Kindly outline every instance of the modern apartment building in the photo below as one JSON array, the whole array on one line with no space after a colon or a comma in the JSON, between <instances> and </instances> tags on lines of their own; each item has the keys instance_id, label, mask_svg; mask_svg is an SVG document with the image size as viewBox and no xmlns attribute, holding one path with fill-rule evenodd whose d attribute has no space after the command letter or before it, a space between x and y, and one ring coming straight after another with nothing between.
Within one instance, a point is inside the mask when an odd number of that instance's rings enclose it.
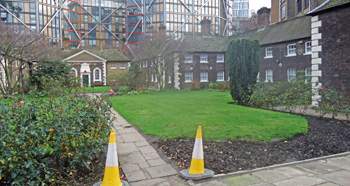
<instances>
[{"instance_id":1,"label":"modern apartment building","mask_svg":"<svg viewBox=\"0 0 350 186\"><path fill-rule=\"evenodd\" d=\"M124 2L121 0L4 0L0 2L0 22L12 24L22 24L30 30L34 32L45 34L48 38L50 43L62 46L63 37L68 37L72 48L77 48L81 46L102 46L106 47L111 46L119 46L125 37L124 32Z\"/></svg>"},{"instance_id":2,"label":"modern apartment building","mask_svg":"<svg viewBox=\"0 0 350 186\"><path fill-rule=\"evenodd\" d=\"M295 17L306 15L309 11L321 5L322 3L326 1L327 0L271 0L271 24L286 20L291 19Z\"/></svg>"}]
</instances>

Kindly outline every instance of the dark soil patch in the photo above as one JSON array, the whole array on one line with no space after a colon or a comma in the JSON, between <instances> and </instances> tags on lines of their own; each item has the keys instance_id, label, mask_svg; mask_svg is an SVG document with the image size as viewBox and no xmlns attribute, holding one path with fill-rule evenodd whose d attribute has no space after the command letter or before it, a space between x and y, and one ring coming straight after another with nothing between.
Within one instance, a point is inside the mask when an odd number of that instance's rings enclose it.
<instances>
[{"instance_id":1,"label":"dark soil patch","mask_svg":"<svg viewBox=\"0 0 350 186\"><path fill-rule=\"evenodd\" d=\"M205 167L209 169L214 170L216 174L233 172L241 170L247 170L278 164L313 158L350 151L350 122L337 120L306 116L309 124L309 132L305 135L297 135L292 138L267 142L258 142L243 140L229 140L220 142L208 141L203 141L204 151ZM156 145L163 151L166 156L182 169L189 168L193 150L194 140L180 139L176 139L166 141L158 140Z\"/></svg>"}]
</instances>

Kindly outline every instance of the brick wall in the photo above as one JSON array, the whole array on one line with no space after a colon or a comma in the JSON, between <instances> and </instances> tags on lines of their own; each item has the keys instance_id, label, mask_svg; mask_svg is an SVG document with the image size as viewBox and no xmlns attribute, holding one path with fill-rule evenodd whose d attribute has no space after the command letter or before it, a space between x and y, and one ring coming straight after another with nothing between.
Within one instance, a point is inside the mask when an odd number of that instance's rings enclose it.
<instances>
[{"instance_id":1,"label":"brick wall","mask_svg":"<svg viewBox=\"0 0 350 186\"><path fill-rule=\"evenodd\" d=\"M180 76L180 89L183 89L190 88L192 84L195 80L196 81L200 83L200 88L208 88L211 81L212 82L217 82L217 72L222 71L224 71L224 80L227 81L228 74L227 70L226 63L217 63L217 54L223 54L221 53L210 53L206 52L208 53L193 53L193 59L192 63L184 63L184 56L180 57L180 69L179 71L181 75ZM200 72L202 72L203 71L208 72L208 82L200 82ZM185 73L187 72L193 72L193 82L186 82L185 81ZM208 56L207 61L208 59L208 63L200 63L200 54L207 54ZM224 55L224 59L226 62L226 55Z\"/></svg>"},{"instance_id":2,"label":"brick wall","mask_svg":"<svg viewBox=\"0 0 350 186\"><path fill-rule=\"evenodd\" d=\"M305 42L311 41L311 38L307 38L305 39L292 41L281 43L260 46L260 74L259 78L265 81L266 79L266 70L269 69L273 70L273 81L288 81L287 73L287 69L294 68L298 71L305 71L306 68L311 68L311 54L305 54ZM287 57L287 45L296 43L296 56ZM267 47L271 47L273 52L273 57L271 58L265 57L265 50Z\"/></svg>"},{"instance_id":3,"label":"brick wall","mask_svg":"<svg viewBox=\"0 0 350 186\"><path fill-rule=\"evenodd\" d=\"M350 29L350 6L345 8L341 8L326 12L318 15L318 19L322 22L322 26L319 27L319 33L323 34L319 44L322 46L322 51L320 55L322 59L322 64L319 66L322 71L322 76L320 80L325 87L330 87L343 92L350 96Z\"/></svg>"}]
</instances>

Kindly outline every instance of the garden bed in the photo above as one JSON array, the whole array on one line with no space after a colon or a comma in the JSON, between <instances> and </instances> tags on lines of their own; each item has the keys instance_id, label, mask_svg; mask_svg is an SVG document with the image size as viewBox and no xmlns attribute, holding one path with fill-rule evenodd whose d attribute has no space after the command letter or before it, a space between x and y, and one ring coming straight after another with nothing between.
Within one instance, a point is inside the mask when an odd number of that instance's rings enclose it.
<instances>
[{"instance_id":1,"label":"garden bed","mask_svg":"<svg viewBox=\"0 0 350 186\"><path fill-rule=\"evenodd\" d=\"M245 140L227 140L219 142L205 140L205 135L203 137L205 164L206 168L214 170L216 174L234 172L242 170L248 170L278 164L313 158L350 151L350 122L309 116L306 116L309 126L309 132L305 135L300 134L291 138L280 140L273 140L269 142ZM156 144L173 163L181 169L189 168L194 144L194 140L182 139L174 139L172 140L158 140Z\"/></svg>"}]
</instances>

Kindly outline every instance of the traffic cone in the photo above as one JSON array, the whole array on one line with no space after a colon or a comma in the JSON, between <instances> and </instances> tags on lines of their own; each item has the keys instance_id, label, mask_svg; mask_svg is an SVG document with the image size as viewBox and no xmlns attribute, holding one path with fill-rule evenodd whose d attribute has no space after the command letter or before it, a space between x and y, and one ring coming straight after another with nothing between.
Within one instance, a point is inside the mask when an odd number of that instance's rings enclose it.
<instances>
[{"instance_id":1,"label":"traffic cone","mask_svg":"<svg viewBox=\"0 0 350 186\"><path fill-rule=\"evenodd\" d=\"M102 182L98 182L92 186L128 186L129 184L123 180L122 182L120 179L119 172L119 168L117 151L116 140L114 130L111 130L110 136L109 139L109 143L108 147L106 164L105 169L104 177Z\"/></svg>"},{"instance_id":2,"label":"traffic cone","mask_svg":"<svg viewBox=\"0 0 350 186\"><path fill-rule=\"evenodd\" d=\"M180 171L180 175L186 179L197 180L206 178L211 177L214 175L214 171L207 169L204 168L204 159L203 150L202 133L201 126L198 126L195 142L193 151L190 169L187 169Z\"/></svg>"}]
</instances>

